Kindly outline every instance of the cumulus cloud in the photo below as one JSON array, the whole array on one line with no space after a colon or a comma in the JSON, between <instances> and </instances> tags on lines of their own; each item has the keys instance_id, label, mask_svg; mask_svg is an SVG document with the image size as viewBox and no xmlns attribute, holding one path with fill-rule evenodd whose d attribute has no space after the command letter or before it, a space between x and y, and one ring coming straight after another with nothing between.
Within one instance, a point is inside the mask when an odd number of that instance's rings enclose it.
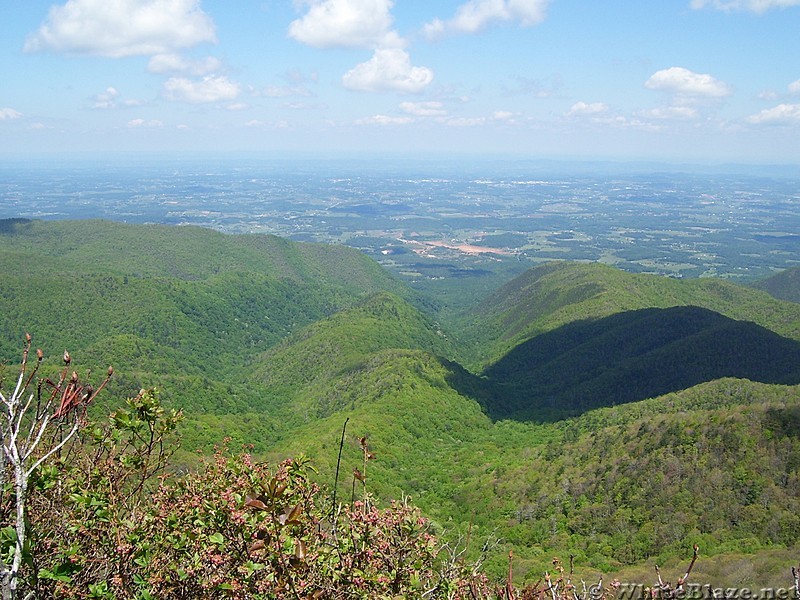
<instances>
[{"instance_id":1,"label":"cumulus cloud","mask_svg":"<svg viewBox=\"0 0 800 600\"><path fill-rule=\"evenodd\" d=\"M542 22L546 16L546 10L550 0L470 0L458 7L454 16L446 21L437 18L425 25L423 30L427 37L434 39L448 33L474 33L482 30L494 22L515 21L524 26L530 26Z\"/></svg>"},{"instance_id":2,"label":"cumulus cloud","mask_svg":"<svg viewBox=\"0 0 800 600\"><path fill-rule=\"evenodd\" d=\"M730 95L732 91L729 85L707 74L696 73L682 67L672 67L655 72L644 84L649 89L670 93L683 98L722 98Z\"/></svg>"},{"instance_id":3,"label":"cumulus cloud","mask_svg":"<svg viewBox=\"0 0 800 600\"><path fill-rule=\"evenodd\" d=\"M113 87L109 87L91 97L90 107L94 109L105 110L116 109L122 107L136 107L144 104L141 100L131 99L121 99L119 91Z\"/></svg>"},{"instance_id":4,"label":"cumulus cloud","mask_svg":"<svg viewBox=\"0 0 800 600\"><path fill-rule=\"evenodd\" d=\"M507 122L511 122L515 119L515 114L509 111L495 111L492 115L492 120L497 121Z\"/></svg>"},{"instance_id":5,"label":"cumulus cloud","mask_svg":"<svg viewBox=\"0 0 800 600\"><path fill-rule=\"evenodd\" d=\"M5 107L7 108L0 108L0 121L7 120L11 120L21 118L23 114L11 108Z\"/></svg>"},{"instance_id":6,"label":"cumulus cloud","mask_svg":"<svg viewBox=\"0 0 800 600\"><path fill-rule=\"evenodd\" d=\"M401 47L405 45L401 37L391 29L393 20L390 11L393 5L392 0L310 0L308 12L302 17L292 22L289 27L289 36L301 43L318 48L347 47L381 48L392 47Z\"/></svg>"},{"instance_id":7,"label":"cumulus cloud","mask_svg":"<svg viewBox=\"0 0 800 600\"><path fill-rule=\"evenodd\" d=\"M46 50L76 54L96 55L116 58L128 56L166 54L178 49L192 47L202 42L215 42L215 27L213 21L199 6L199 0L70 0L62 5L56 5L51 8L45 21L38 30L27 37L23 50L30 52Z\"/></svg>"},{"instance_id":8,"label":"cumulus cloud","mask_svg":"<svg viewBox=\"0 0 800 600\"><path fill-rule=\"evenodd\" d=\"M692 0L691 5L693 9L702 9L708 6L718 10L726 11L743 10L761 14L769 10L779 8L786 8L794 6L800 6L800 0Z\"/></svg>"},{"instance_id":9,"label":"cumulus cloud","mask_svg":"<svg viewBox=\"0 0 800 600\"><path fill-rule=\"evenodd\" d=\"M187 78L173 77L167 80L164 85L164 93L169 100L182 101L197 104L236 100L240 92L240 85L223 76L207 76L200 80L192 80Z\"/></svg>"},{"instance_id":10,"label":"cumulus cloud","mask_svg":"<svg viewBox=\"0 0 800 600\"><path fill-rule=\"evenodd\" d=\"M788 89L791 94L800 94L800 79L799 79L789 84Z\"/></svg>"},{"instance_id":11,"label":"cumulus cloud","mask_svg":"<svg viewBox=\"0 0 800 600\"><path fill-rule=\"evenodd\" d=\"M765 109L756 114L750 116L746 119L750 124L761 125L800 125L800 104L792 104L784 103L769 109Z\"/></svg>"},{"instance_id":12,"label":"cumulus cloud","mask_svg":"<svg viewBox=\"0 0 800 600\"><path fill-rule=\"evenodd\" d=\"M409 54L404 50L397 48L383 48L375 51L372 58L368 61L358 65L346 73L342 78L342 82L345 87L353 90L374 92L375 91L396 91L404 93L416 93L422 91L433 79L433 72L425 67L415 67L411 65Z\"/></svg>"},{"instance_id":13,"label":"cumulus cloud","mask_svg":"<svg viewBox=\"0 0 800 600\"><path fill-rule=\"evenodd\" d=\"M198 60L188 60L175 53L169 53L167 54L158 54L152 57L148 64L148 70L153 73L187 73L191 75L199 76L217 72L222 68L222 64L220 60L211 56Z\"/></svg>"},{"instance_id":14,"label":"cumulus cloud","mask_svg":"<svg viewBox=\"0 0 800 600\"><path fill-rule=\"evenodd\" d=\"M565 115L569 117L582 116L595 116L608 113L609 109L607 104L600 102L588 103L581 101L572 105L570 109Z\"/></svg>"},{"instance_id":15,"label":"cumulus cloud","mask_svg":"<svg viewBox=\"0 0 800 600\"><path fill-rule=\"evenodd\" d=\"M108 87L106 90L95 95L92 100L92 107L98 109L109 109L116 108L116 100L120 94L114 87Z\"/></svg>"},{"instance_id":16,"label":"cumulus cloud","mask_svg":"<svg viewBox=\"0 0 800 600\"><path fill-rule=\"evenodd\" d=\"M408 114L420 117L430 117L443 116L447 114L447 110L443 106L442 102L434 101L427 102L402 102L399 109Z\"/></svg>"}]
</instances>

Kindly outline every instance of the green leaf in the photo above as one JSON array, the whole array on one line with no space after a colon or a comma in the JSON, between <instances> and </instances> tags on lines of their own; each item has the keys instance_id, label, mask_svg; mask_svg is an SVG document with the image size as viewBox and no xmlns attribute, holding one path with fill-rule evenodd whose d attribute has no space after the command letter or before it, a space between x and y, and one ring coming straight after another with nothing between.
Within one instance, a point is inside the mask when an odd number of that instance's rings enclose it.
<instances>
[{"instance_id":1,"label":"green leaf","mask_svg":"<svg viewBox=\"0 0 800 600\"><path fill-rule=\"evenodd\" d=\"M209 536L209 541L219 546L224 546L225 542L225 539L221 532L217 532Z\"/></svg>"}]
</instances>

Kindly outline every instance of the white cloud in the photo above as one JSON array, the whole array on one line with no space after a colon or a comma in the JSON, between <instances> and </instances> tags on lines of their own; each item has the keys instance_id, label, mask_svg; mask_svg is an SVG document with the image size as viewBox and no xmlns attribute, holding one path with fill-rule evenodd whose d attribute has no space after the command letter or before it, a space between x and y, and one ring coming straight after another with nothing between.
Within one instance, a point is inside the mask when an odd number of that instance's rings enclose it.
<instances>
[{"instance_id":1,"label":"white cloud","mask_svg":"<svg viewBox=\"0 0 800 600\"><path fill-rule=\"evenodd\" d=\"M119 91L115 88L110 86L103 91L92 96L90 106L91 109L105 110L116 109L121 107L126 108L143 106L144 102L136 99L121 99Z\"/></svg>"},{"instance_id":2,"label":"white cloud","mask_svg":"<svg viewBox=\"0 0 800 600\"><path fill-rule=\"evenodd\" d=\"M686 98L722 98L730 95L732 91L729 85L707 74L700 74L681 67L671 67L655 72L645 83L645 87L652 90L662 91Z\"/></svg>"},{"instance_id":3,"label":"white cloud","mask_svg":"<svg viewBox=\"0 0 800 600\"><path fill-rule=\"evenodd\" d=\"M130 128L158 128L163 127L163 122L159 120L147 120L139 118L128 121L127 126Z\"/></svg>"},{"instance_id":4,"label":"white cloud","mask_svg":"<svg viewBox=\"0 0 800 600\"><path fill-rule=\"evenodd\" d=\"M445 110L442 103L437 101L431 101L427 102L402 102L399 109L408 114L420 117L426 117L443 116L447 114L447 110Z\"/></svg>"},{"instance_id":5,"label":"white cloud","mask_svg":"<svg viewBox=\"0 0 800 600\"><path fill-rule=\"evenodd\" d=\"M492 120L496 121L509 122L514 122L514 113L507 111L495 111L492 116Z\"/></svg>"},{"instance_id":6,"label":"white cloud","mask_svg":"<svg viewBox=\"0 0 800 600\"><path fill-rule=\"evenodd\" d=\"M219 59L210 56L200 60L188 60L175 53L170 53L166 54L158 54L152 57L148 64L148 70L153 73L186 73L198 76L217 72L222 69L222 64Z\"/></svg>"},{"instance_id":7,"label":"white cloud","mask_svg":"<svg viewBox=\"0 0 800 600\"><path fill-rule=\"evenodd\" d=\"M434 76L432 71L425 67L415 67L410 64L410 56L406 51L397 48L391 49L376 49L372 58L368 61L358 65L346 73L342 78L343 85L349 89L361 91L396 91L406 93L415 93L419 92L432 82Z\"/></svg>"},{"instance_id":8,"label":"white cloud","mask_svg":"<svg viewBox=\"0 0 800 600\"><path fill-rule=\"evenodd\" d=\"M379 125L383 126L390 125L405 125L414 122L414 119L410 117L394 117L383 115L375 115L373 116L355 120L355 125Z\"/></svg>"},{"instance_id":9,"label":"white cloud","mask_svg":"<svg viewBox=\"0 0 800 600\"><path fill-rule=\"evenodd\" d=\"M289 36L301 43L318 48L345 47L360 47L371 48L402 47L406 44L399 35L391 29L393 19L390 13L393 4L392 0L308 0L309 10L304 16L292 22L289 27Z\"/></svg>"},{"instance_id":10,"label":"white cloud","mask_svg":"<svg viewBox=\"0 0 800 600\"><path fill-rule=\"evenodd\" d=\"M800 6L800 0L692 0L691 5L692 9L702 9L708 6L723 11L744 10L756 13L761 14L771 9L780 8L786 8L794 6Z\"/></svg>"},{"instance_id":11,"label":"white cloud","mask_svg":"<svg viewBox=\"0 0 800 600\"><path fill-rule=\"evenodd\" d=\"M237 98L240 92L240 85L223 76L208 76L200 80L192 80L185 78L172 77L165 82L164 86L165 96L171 100L193 103L208 103L233 100Z\"/></svg>"},{"instance_id":12,"label":"white cloud","mask_svg":"<svg viewBox=\"0 0 800 600\"><path fill-rule=\"evenodd\" d=\"M609 112L609 106L601 102L588 103L580 101L572 105L570 109L565 115L569 117L578 116L595 116Z\"/></svg>"},{"instance_id":13,"label":"white cloud","mask_svg":"<svg viewBox=\"0 0 800 600\"><path fill-rule=\"evenodd\" d=\"M23 114L11 108L0 108L0 121L7 120L11 120L21 118Z\"/></svg>"},{"instance_id":14,"label":"white cloud","mask_svg":"<svg viewBox=\"0 0 800 600\"><path fill-rule=\"evenodd\" d=\"M215 41L215 27L213 21L199 6L199 0L68 0L67 4L52 6L46 20L35 33L30 34L25 41L24 50L30 52L45 50L75 54L85 54L112 57L164 54L180 48L192 47L200 43Z\"/></svg>"},{"instance_id":15,"label":"white cloud","mask_svg":"<svg viewBox=\"0 0 800 600\"><path fill-rule=\"evenodd\" d=\"M546 12L550 0L470 0L458 7L454 16L445 22L438 18L425 25L423 30L427 37L435 39L447 33L474 33L482 30L493 22L516 21L523 26L535 25L545 20Z\"/></svg>"},{"instance_id":16,"label":"white cloud","mask_svg":"<svg viewBox=\"0 0 800 600\"><path fill-rule=\"evenodd\" d=\"M800 104L788 104L784 103L769 109L765 109L756 114L747 117L747 121L752 124L759 125L800 125Z\"/></svg>"},{"instance_id":17,"label":"white cloud","mask_svg":"<svg viewBox=\"0 0 800 600\"><path fill-rule=\"evenodd\" d=\"M789 84L788 89L791 94L800 94L800 79L799 79Z\"/></svg>"},{"instance_id":18,"label":"white cloud","mask_svg":"<svg viewBox=\"0 0 800 600\"><path fill-rule=\"evenodd\" d=\"M668 107L656 108L638 112L638 116L646 118L661 120L690 120L698 118L698 112L695 108L687 106L670 106Z\"/></svg>"},{"instance_id":19,"label":"white cloud","mask_svg":"<svg viewBox=\"0 0 800 600\"><path fill-rule=\"evenodd\" d=\"M117 108L116 100L120 94L114 87L108 87L106 90L95 95L92 99L92 107L98 109L108 109Z\"/></svg>"}]
</instances>

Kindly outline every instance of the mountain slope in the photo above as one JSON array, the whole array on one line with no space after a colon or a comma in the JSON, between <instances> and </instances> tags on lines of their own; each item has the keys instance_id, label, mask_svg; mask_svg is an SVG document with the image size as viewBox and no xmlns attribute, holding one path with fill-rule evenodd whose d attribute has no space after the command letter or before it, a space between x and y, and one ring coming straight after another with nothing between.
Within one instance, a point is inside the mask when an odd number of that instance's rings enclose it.
<instances>
[{"instance_id":1,"label":"mountain slope","mask_svg":"<svg viewBox=\"0 0 800 600\"><path fill-rule=\"evenodd\" d=\"M29 331L49 356L58 356L68 347L80 368L113 363L119 375L112 384L120 394L135 393L141 386L159 384L169 402L202 412L257 409L261 403L261 388L251 382L245 389L242 372L251 358L271 347L293 331L345 308L376 292L389 289L410 297L411 293L372 260L352 249L290 242L270 235L226 235L200 228L129 225L100 221L50 221L6 220L0 224L0 360L16 361L24 332Z\"/></svg>"},{"instance_id":2,"label":"mountain slope","mask_svg":"<svg viewBox=\"0 0 800 600\"><path fill-rule=\"evenodd\" d=\"M497 360L516 345L535 336L574 321L606 317L616 313L641 309L691 305L709 309L737 320L750 320L783 336L800 340L800 307L773 299L766 293L716 279L677 280L660 276L628 273L605 265L563 262L554 262L535 267L503 286L472 313L471 321L462 334L474 346L472 363L485 365Z\"/></svg>"},{"instance_id":3,"label":"mountain slope","mask_svg":"<svg viewBox=\"0 0 800 600\"><path fill-rule=\"evenodd\" d=\"M410 496L454 540L468 533L474 542L469 551L476 552L487 538L498 537L504 541L490 553L489 569L499 575L505 567L509 548L514 550L515 572L540 574L555 555L575 554L577 564L608 571L655 557L661 564L670 557L683 556L692 543L700 543L705 557L722 552L754 552L776 545L795 543L800 527L800 389L726 378L646 401L587 412L580 417L549 424L489 421L473 397L458 392L454 380L465 376L456 366L421 351L391 350L379 352L352 372L332 378L326 392L339 401L335 413L285 430L270 456L279 459L301 452L313 458L322 483L333 485L342 429L346 425L338 493L341 500L360 499L364 485L353 477L354 468L366 474L366 489L386 499ZM376 458L365 463L357 439L363 435Z\"/></svg>"},{"instance_id":4,"label":"mountain slope","mask_svg":"<svg viewBox=\"0 0 800 600\"><path fill-rule=\"evenodd\" d=\"M268 277L371 293L386 290L408 295L407 289L378 264L358 251L342 246L293 242L276 236L260 234L231 235L193 226L137 225L95 220L67 221L39 221L15 219L0 222L0 265L4 271L13 272L21 267L20 257L25 256L25 269L50 273L56 265L71 273L118 274L149 278L172 278L184 280L202 280L229 272L254 272ZM45 262L44 269L40 268L39 260Z\"/></svg>"},{"instance_id":5,"label":"mountain slope","mask_svg":"<svg viewBox=\"0 0 800 600\"><path fill-rule=\"evenodd\" d=\"M594 408L641 400L688 388L703 382L726 377L737 377L768 383L800 383L800 342L782 337L769 330L752 323L734 320L709 310L691 306L629 311L594 320L576 321L537 336L517 346L485 371L494 391L485 407L494 418L538 419L559 418Z\"/></svg>"},{"instance_id":6,"label":"mountain slope","mask_svg":"<svg viewBox=\"0 0 800 600\"><path fill-rule=\"evenodd\" d=\"M426 350L442 356L452 356L455 350L443 331L432 321L399 297L386 293L371 296L353 307L311 324L253 362L249 370L251 379L266 386L270 395L278 399L276 409L283 408L307 420L327 416L336 410L336 403L324 389L335 379L357 370L377 352L388 350Z\"/></svg>"},{"instance_id":7,"label":"mountain slope","mask_svg":"<svg viewBox=\"0 0 800 600\"><path fill-rule=\"evenodd\" d=\"M782 300L800 303L800 267L796 267L784 270L770 277L754 283L752 287L765 291L775 298Z\"/></svg>"}]
</instances>

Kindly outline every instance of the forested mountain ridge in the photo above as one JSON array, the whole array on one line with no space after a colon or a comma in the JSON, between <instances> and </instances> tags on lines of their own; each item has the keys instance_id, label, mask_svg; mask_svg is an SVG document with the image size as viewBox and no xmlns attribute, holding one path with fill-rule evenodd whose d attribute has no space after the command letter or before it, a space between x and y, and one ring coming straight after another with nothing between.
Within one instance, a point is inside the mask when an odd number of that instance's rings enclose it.
<instances>
[{"instance_id":1,"label":"forested mountain ridge","mask_svg":"<svg viewBox=\"0 0 800 600\"><path fill-rule=\"evenodd\" d=\"M799 510L798 388L716 377L759 375L743 371L703 370L710 355L728 365L778 369L772 381L791 382L796 373L799 306L770 298L766 293L716 280L681 281L625 273L602 265L547 263L511 282L472 314L469 333L446 331L408 289L359 252L256 236L226 236L205 230L88 222L20 222L0 226L0 359L15 360L23 332L29 329L50 357L70 348L78 368L116 366L111 395L138 391L138 386L158 386L166 403L183 408L187 416L181 432L185 456L228 437L262 457L279 458L303 453L313 457L321 482L332 486L343 425L347 423L339 492L345 501L364 487L352 472L365 466L357 438L365 435L376 458L367 464L366 488L385 499L411 495L452 540L470 530L477 546L494 533L504 539L489 562L500 573L512 548L521 572L542 573L554 555L575 554L580 562L606 570L651 559L667 560L697 541L710 553L790 545L800 535ZM702 374L667 388L646 385L658 380L658 368L671 363ZM602 398L544 413L541 403L516 404L520 398L568 403L587 390ZM465 370L467 354L471 364L490 365L484 372ZM646 391L625 397L634 382Z\"/></svg>"},{"instance_id":2,"label":"forested mountain ridge","mask_svg":"<svg viewBox=\"0 0 800 600\"><path fill-rule=\"evenodd\" d=\"M792 384L800 383L800 342L779 335L754 323L734 320L707 309L691 306L676 306L667 309L653 308L621 312L603 318L575 321L534 337L518 345L484 371L485 376L503 393L494 393L485 407L494 418L516 418L540 420L578 414L594 408L642 400L685 389L701 383L725 377L745 378L758 382Z\"/></svg>"},{"instance_id":3,"label":"forested mountain ridge","mask_svg":"<svg viewBox=\"0 0 800 600\"><path fill-rule=\"evenodd\" d=\"M793 267L779 272L767 278L754 283L753 287L767 292L777 299L800 303L800 267Z\"/></svg>"},{"instance_id":4,"label":"forested mountain ridge","mask_svg":"<svg viewBox=\"0 0 800 600\"><path fill-rule=\"evenodd\" d=\"M254 359L249 368L248 378L265 386L275 401L270 408L298 415L303 412L305 420L328 416L336 408L323 405L324 391L337 377L356 371L377 352L394 349L426 350L443 357L450 357L457 353L453 345L439 326L405 301L391 293L378 293L353 306L312 324L286 339L279 345Z\"/></svg>"},{"instance_id":5,"label":"forested mountain ridge","mask_svg":"<svg viewBox=\"0 0 800 600\"><path fill-rule=\"evenodd\" d=\"M69 221L39 221L16 219L7 221L0 228L0 253L3 272L13 272L21 266L17 260L24 255L26 270L38 270L38 260L44 260L46 272L51 272L54 265L63 265L64 270L79 273L128 275L144 278L165 278L185 280L203 280L221 274L233 272L258 273L266 277L343 289L349 292L370 293L387 290L402 294L408 293L408 289L377 264L362 253L347 247L310 243L297 243L269 234L230 235L195 226L133 225L116 222L91 220Z\"/></svg>"},{"instance_id":6,"label":"forested mountain ridge","mask_svg":"<svg viewBox=\"0 0 800 600\"><path fill-rule=\"evenodd\" d=\"M494 362L516 345L535 336L574 321L606 317L616 313L649 308L667 308L675 306L696 306L712 310L733 319L752 321L783 336L800 340L800 306L775 299L764 292L721 280L708 278L684 280L652 275L628 273L609 266L593 263L551 262L533 268L503 286L484 301L472 313L462 335L477 348L473 353L476 363L484 365Z\"/></svg>"},{"instance_id":7,"label":"forested mountain ridge","mask_svg":"<svg viewBox=\"0 0 800 600\"><path fill-rule=\"evenodd\" d=\"M112 391L121 396L135 394L142 387L158 386L166 403L190 407L191 415L233 414L229 420L233 436L238 422L244 431L253 431L253 416L245 424L238 415L261 410L264 393L256 382L243 383L249 361L296 330L385 289L411 298L414 294L364 254L348 248L296 243L269 235L227 235L200 228L124 224L105 221L35 221L14 218L0 223L0 361L15 361L23 333L30 332L43 344L46 356L60 356L66 347L76 356L75 366L83 370L113 363L119 375L110 383ZM223 435L218 420L195 442L211 445Z\"/></svg>"}]
</instances>

